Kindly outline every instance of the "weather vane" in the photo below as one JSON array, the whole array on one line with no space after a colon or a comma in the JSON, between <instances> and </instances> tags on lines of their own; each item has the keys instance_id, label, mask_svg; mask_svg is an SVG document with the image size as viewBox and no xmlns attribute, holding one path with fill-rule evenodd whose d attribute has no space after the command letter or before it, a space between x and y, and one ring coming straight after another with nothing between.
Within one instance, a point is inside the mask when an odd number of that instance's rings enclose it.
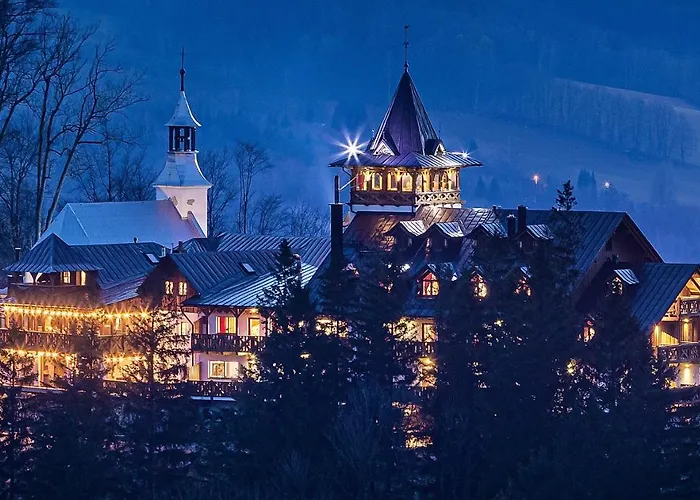
<instances>
[{"instance_id":1,"label":"weather vane","mask_svg":"<svg viewBox=\"0 0 700 500\"><path fill-rule=\"evenodd\" d=\"M184 92L185 89L184 84L185 71L184 67L185 51L183 46L181 53L181 67L180 72L181 88L181 92Z\"/></svg>"},{"instance_id":2,"label":"weather vane","mask_svg":"<svg viewBox=\"0 0 700 500\"><path fill-rule=\"evenodd\" d=\"M405 34L404 47L404 54L405 56L404 67L406 71L408 68L408 49L409 43L408 34L409 26L407 23L404 27Z\"/></svg>"}]
</instances>

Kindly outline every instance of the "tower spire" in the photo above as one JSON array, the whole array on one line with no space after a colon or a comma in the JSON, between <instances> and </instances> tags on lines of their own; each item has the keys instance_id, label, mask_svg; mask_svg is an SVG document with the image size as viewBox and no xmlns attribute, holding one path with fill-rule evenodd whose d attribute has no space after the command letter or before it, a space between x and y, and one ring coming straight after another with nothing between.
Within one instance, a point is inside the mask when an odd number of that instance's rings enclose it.
<instances>
[{"instance_id":1,"label":"tower spire","mask_svg":"<svg viewBox=\"0 0 700 500\"><path fill-rule=\"evenodd\" d=\"M179 74L180 72L180 91L184 93L185 87L184 81L185 77L185 71L184 67L185 51L183 46L181 53L181 68Z\"/></svg>"},{"instance_id":2,"label":"tower spire","mask_svg":"<svg viewBox=\"0 0 700 500\"><path fill-rule=\"evenodd\" d=\"M408 49L409 43L408 34L409 26L407 23L404 27L405 36L404 43L404 67L405 71L408 71Z\"/></svg>"}]
</instances>

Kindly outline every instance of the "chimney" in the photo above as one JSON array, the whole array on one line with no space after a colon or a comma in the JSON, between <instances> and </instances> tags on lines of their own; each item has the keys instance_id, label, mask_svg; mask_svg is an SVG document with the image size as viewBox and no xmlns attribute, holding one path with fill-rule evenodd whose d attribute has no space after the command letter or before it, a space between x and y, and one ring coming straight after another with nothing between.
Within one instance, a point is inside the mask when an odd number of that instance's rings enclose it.
<instances>
[{"instance_id":1,"label":"chimney","mask_svg":"<svg viewBox=\"0 0 700 500\"><path fill-rule=\"evenodd\" d=\"M334 179L334 203L331 204L330 209L331 239L331 258L334 265L341 265L343 258L343 206L339 201L339 176L336 175Z\"/></svg>"},{"instance_id":2,"label":"chimney","mask_svg":"<svg viewBox=\"0 0 700 500\"><path fill-rule=\"evenodd\" d=\"M527 223L527 208L523 205L519 205L517 209L517 234L519 235L524 233L526 229Z\"/></svg>"},{"instance_id":3,"label":"chimney","mask_svg":"<svg viewBox=\"0 0 700 500\"><path fill-rule=\"evenodd\" d=\"M514 239L516 235L516 217L512 214L511 214L506 217L507 223L507 237L510 239Z\"/></svg>"},{"instance_id":4,"label":"chimney","mask_svg":"<svg viewBox=\"0 0 700 500\"><path fill-rule=\"evenodd\" d=\"M177 253L184 253L184 246L183 241L178 241L177 249Z\"/></svg>"},{"instance_id":5,"label":"chimney","mask_svg":"<svg viewBox=\"0 0 700 500\"><path fill-rule=\"evenodd\" d=\"M14 261L17 262L20 260L21 254L21 248L19 247L14 247Z\"/></svg>"}]
</instances>

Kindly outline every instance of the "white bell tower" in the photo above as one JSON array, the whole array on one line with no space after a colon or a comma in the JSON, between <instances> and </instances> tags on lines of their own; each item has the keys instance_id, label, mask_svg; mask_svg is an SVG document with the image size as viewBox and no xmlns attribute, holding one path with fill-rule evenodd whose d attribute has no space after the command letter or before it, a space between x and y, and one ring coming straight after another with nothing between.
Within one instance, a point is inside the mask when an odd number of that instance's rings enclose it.
<instances>
[{"instance_id":1,"label":"white bell tower","mask_svg":"<svg viewBox=\"0 0 700 500\"><path fill-rule=\"evenodd\" d=\"M154 183L157 200L170 199L180 214L182 218L195 222L207 237L208 193L211 185L203 175L197 161L196 138L196 129L202 125L194 118L186 97L184 81L185 74L184 65L184 49L182 55L182 66L180 70L180 94L178 102L172 117L166 125L169 132L169 144L166 163L164 168Z\"/></svg>"}]
</instances>

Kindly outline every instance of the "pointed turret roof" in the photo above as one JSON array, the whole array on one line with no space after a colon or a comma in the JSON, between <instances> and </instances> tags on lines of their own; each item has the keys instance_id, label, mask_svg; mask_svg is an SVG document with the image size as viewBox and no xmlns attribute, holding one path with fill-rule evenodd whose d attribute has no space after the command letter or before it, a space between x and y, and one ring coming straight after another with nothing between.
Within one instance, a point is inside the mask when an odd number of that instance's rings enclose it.
<instances>
[{"instance_id":1,"label":"pointed turret roof","mask_svg":"<svg viewBox=\"0 0 700 500\"><path fill-rule=\"evenodd\" d=\"M434 154L440 139L431 122L426 110L409 73L406 68L402 76L387 112L379 128L377 133L368 146L368 152L375 152L383 143L397 155L413 152L420 154Z\"/></svg>"},{"instance_id":2,"label":"pointed turret roof","mask_svg":"<svg viewBox=\"0 0 700 500\"><path fill-rule=\"evenodd\" d=\"M201 125L194 117L190 107L184 90L181 90L179 99L173 115L166 125L170 127L201 127Z\"/></svg>"}]
</instances>

